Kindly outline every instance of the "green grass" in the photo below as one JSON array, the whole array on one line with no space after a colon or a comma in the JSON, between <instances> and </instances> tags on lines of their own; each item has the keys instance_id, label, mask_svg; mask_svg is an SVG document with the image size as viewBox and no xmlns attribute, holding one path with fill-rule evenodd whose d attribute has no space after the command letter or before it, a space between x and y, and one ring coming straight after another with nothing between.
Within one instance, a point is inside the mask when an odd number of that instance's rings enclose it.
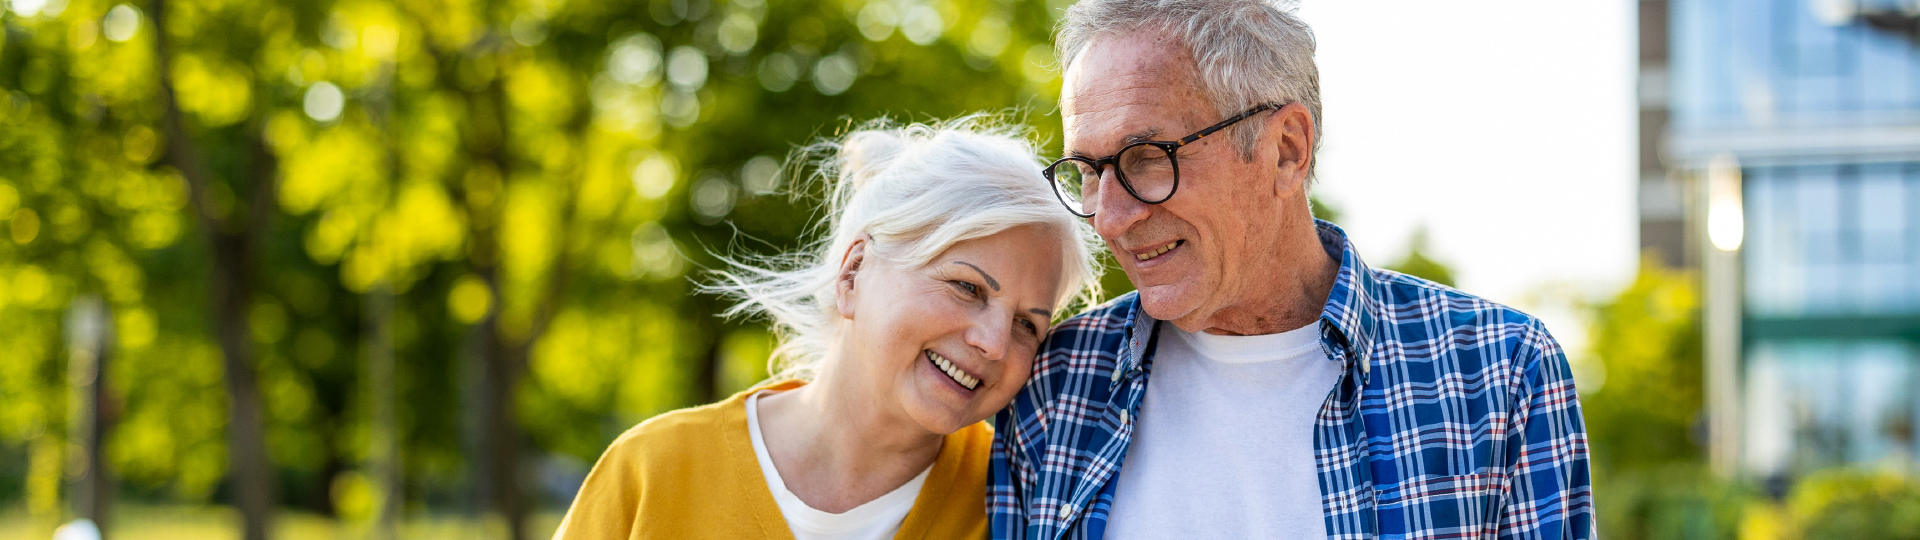
<instances>
[{"instance_id":1,"label":"green grass","mask_svg":"<svg viewBox=\"0 0 1920 540\"><path fill-rule=\"evenodd\" d=\"M178 506L122 505L113 509L111 540L223 540L239 538L238 521L232 509L220 506ZM504 525L496 520L475 520L457 515L410 515L401 523L400 538L412 540L453 540L506 538ZM276 514L275 540L358 540L372 537L366 524L344 522L308 513L282 511ZM0 540L48 540L60 522L52 520L37 520L29 516L22 507L0 510ZM548 512L532 515L528 528L529 538L549 538L558 526L561 514Z\"/></svg>"}]
</instances>

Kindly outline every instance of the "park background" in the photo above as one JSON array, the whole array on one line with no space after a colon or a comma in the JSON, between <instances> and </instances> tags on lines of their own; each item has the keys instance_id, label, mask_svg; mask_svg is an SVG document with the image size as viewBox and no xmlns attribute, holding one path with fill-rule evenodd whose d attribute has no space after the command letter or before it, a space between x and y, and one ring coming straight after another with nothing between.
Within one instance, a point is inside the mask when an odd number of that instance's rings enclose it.
<instances>
[{"instance_id":1,"label":"park background","mask_svg":"<svg viewBox=\"0 0 1920 540\"><path fill-rule=\"evenodd\" d=\"M868 119L928 120L987 110L1029 125L1048 156L1059 152L1058 79L1048 33L1068 0L0 0L0 484L0 539L47 538L72 519L94 517L110 538L545 538L592 462L616 434L656 413L717 400L762 379L772 339L759 321L717 318L726 302L694 291L718 255L771 254L803 245L819 193L793 184L789 151ZM1786 473L1732 473L1710 466L1702 218L1649 217L1650 207L1705 205L1705 190L1677 189L1674 204L1647 193L1662 178L1692 186L1692 168L1664 163L1667 12L1765 4L1790 19L1887 2L1773 0L1464 2L1305 0L1299 13L1317 31L1326 120L1316 212L1346 227L1368 262L1452 284L1538 314L1568 349L1589 426L1600 529L1610 538L1914 538L1920 530L1920 488L1907 476L1911 459L1802 460ZM1112 271L1109 294L1131 289Z\"/></svg>"}]
</instances>

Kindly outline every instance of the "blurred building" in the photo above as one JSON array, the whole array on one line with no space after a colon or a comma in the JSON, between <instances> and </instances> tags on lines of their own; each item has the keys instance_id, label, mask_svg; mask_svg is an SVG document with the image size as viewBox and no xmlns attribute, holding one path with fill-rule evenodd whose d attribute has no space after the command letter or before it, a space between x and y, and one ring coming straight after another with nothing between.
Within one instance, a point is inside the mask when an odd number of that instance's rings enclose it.
<instances>
[{"instance_id":1,"label":"blurred building","mask_svg":"<svg viewBox=\"0 0 1920 540\"><path fill-rule=\"evenodd\" d=\"M1914 427L1920 412L1920 0L1660 0L1640 2L1641 245L1673 265L1700 269L1705 279L1710 443L1716 467L1727 473L1777 478L1828 466L1863 463L1911 470L1916 461Z\"/></svg>"}]
</instances>

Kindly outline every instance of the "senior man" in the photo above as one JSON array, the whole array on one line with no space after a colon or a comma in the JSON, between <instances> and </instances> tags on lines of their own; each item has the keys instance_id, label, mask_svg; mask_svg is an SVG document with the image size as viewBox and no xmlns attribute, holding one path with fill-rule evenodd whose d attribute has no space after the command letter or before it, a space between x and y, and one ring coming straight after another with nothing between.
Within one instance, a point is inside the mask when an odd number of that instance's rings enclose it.
<instances>
[{"instance_id":1,"label":"senior man","mask_svg":"<svg viewBox=\"0 0 1920 540\"><path fill-rule=\"evenodd\" d=\"M998 417L988 504L995 538L1589 538L1593 523L1585 432L1566 358L1537 318L1419 278L1367 267L1341 228L1311 217L1308 195L1319 138L1320 104L1311 30L1286 8L1262 0L1083 0L1068 10L1056 44L1065 69L1061 103L1067 156L1045 170L1068 210L1090 219L1138 290L1062 323L1043 346L1030 383ZM1435 162L1437 174L1457 168Z\"/></svg>"}]
</instances>

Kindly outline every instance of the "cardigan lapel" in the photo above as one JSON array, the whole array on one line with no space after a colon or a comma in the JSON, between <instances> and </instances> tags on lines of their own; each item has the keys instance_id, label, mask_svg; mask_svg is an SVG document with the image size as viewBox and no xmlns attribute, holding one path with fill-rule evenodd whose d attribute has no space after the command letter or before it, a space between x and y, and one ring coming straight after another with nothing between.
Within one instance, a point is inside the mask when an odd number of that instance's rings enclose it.
<instances>
[{"instance_id":1,"label":"cardigan lapel","mask_svg":"<svg viewBox=\"0 0 1920 540\"><path fill-rule=\"evenodd\" d=\"M760 531L763 538L774 540L793 540L794 537L769 488L766 476L762 473L758 458L753 448L745 407L747 397L762 391L786 391L801 387L806 382L794 380L786 380L766 384L744 391L728 399L721 411L726 432L721 450L728 466L729 478L722 479L726 485L734 486L737 491L733 497Z\"/></svg>"}]
</instances>

